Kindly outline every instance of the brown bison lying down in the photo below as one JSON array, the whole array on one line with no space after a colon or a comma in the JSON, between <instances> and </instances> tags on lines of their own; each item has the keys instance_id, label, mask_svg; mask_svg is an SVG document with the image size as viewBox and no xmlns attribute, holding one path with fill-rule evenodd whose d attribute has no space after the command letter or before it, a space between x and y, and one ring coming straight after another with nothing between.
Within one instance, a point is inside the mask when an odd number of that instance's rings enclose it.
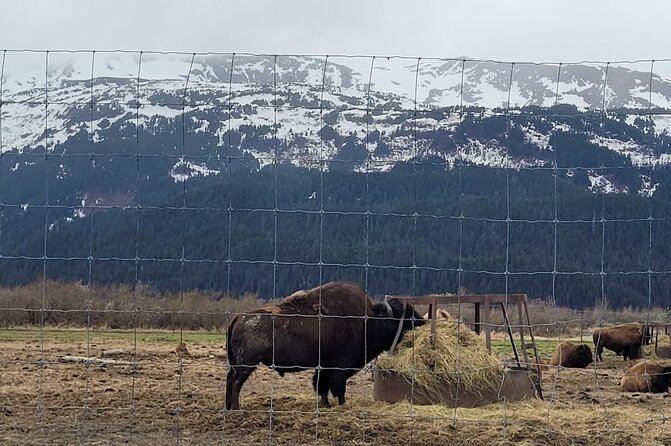
<instances>
[{"instance_id":1,"label":"brown bison lying down","mask_svg":"<svg viewBox=\"0 0 671 446\"><path fill-rule=\"evenodd\" d=\"M228 328L227 351L230 368L227 376L226 409L239 410L239 394L244 383L260 363L270 366L282 376L286 373L314 369L313 386L320 397L320 405L329 406L328 393L332 393L342 405L345 401L346 381L374 358L391 347L394 339L415 326L423 325L424 321L411 305L404 305L396 299L374 305L359 285L346 282L333 282L310 290L296 292L275 305L269 305L234 318Z\"/></svg>"},{"instance_id":2,"label":"brown bison lying down","mask_svg":"<svg viewBox=\"0 0 671 446\"><path fill-rule=\"evenodd\" d=\"M628 359L638 359L642 357L641 347L646 344L650 344L651 335L651 331L650 327L644 328L643 324L635 323L630 323L616 326L596 328L593 334L593 339L595 346L595 354L597 359L603 361L602 356L603 349L605 348L614 352L618 355L622 355L625 361Z\"/></svg>"},{"instance_id":3,"label":"brown bison lying down","mask_svg":"<svg viewBox=\"0 0 671 446\"><path fill-rule=\"evenodd\" d=\"M621 387L623 391L634 392L646 392L659 393L666 392L671 386L671 366L646 360L638 363L631 367L625 374L621 380Z\"/></svg>"},{"instance_id":4,"label":"brown bison lying down","mask_svg":"<svg viewBox=\"0 0 671 446\"><path fill-rule=\"evenodd\" d=\"M554 366L561 366L569 368L586 368L591 362L592 364L593 357L591 349L586 344L579 344L569 341L563 341L556 347L550 360L549 365Z\"/></svg>"}]
</instances>

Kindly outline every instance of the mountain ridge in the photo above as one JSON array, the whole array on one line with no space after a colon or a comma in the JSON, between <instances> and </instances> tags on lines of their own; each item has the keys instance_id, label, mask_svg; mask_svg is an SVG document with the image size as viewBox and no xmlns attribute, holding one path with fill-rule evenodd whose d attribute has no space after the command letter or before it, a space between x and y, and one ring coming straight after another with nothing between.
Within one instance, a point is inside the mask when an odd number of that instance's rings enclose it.
<instances>
[{"instance_id":1,"label":"mountain ridge","mask_svg":"<svg viewBox=\"0 0 671 446\"><path fill-rule=\"evenodd\" d=\"M393 219L436 219L421 237L420 289L434 292L433 275L443 289L453 289L458 262L463 261L472 288L492 292L501 289L506 238L500 224L539 225L512 258L529 278L514 279L515 286L544 297L551 290L549 228L570 223L560 258L569 268L562 277L563 302L580 305L579 293L594 293L595 263L603 239L597 224L607 201L622 203L625 208L610 210L604 224L617 226L617 216L632 226L612 233L629 249L655 239L655 246L667 246L663 228L671 199L671 122L664 81L657 90L645 91L645 72L609 66L609 79L616 81L603 99L605 67L562 67L568 82L556 84L557 67L522 67L484 62L432 61L386 60L356 59L358 66L347 66L351 59L227 57L142 56L113 54L107 59L99 54L74 66L55 64L23 78L3 69L0 123L0 261L10 264L0 283L28 283L49 264L48 277L79 280L94 263L107 265L92 279L133 283L131 269L160 289L179 289L174 269L180 264L179 243L165 243L177 227L184 229L182 243L198 252L185 263L196 267L218 260L183 283L196 288L223 287L222 277L209 277L224 264L220 253L230 248L241 275L226 273L235 292L254 290L267 295L274 284L266 276L274 258L267 242L275 237L271 219L277 217L282 236L279 283L286 291L305 285L291 274L315 280L317 260L301 258L304 249L323 247L331 278L343 277L342 268L358 268L352 279L361 280L364 218L384 233L395 233L404 243L370 239L375 291L385 293L385 282L402 291L413 270L406 251L414 249L408 235L410 227ZM630 265L618 260L631 257L620 246L607 244L616 267L636 274L616 292L618 301L639 305L642 299L623 296L640 288L637 275L648 268L643 250ZM463 234L464 256L453 246L462 187L470 188L469 205L475 213ZM330 228L334 240L324 245L314 237L322 205L331 219L352 219ZM532 194L524 203L525 217L505 213L506 194ZM667 271L663 247L652 258L658 271ZM637 225L654 214L659 232ZM180 214L212 213L208 218L180 220ZM587 277L575 286L565 282L584 270ZM552 205L567 207L567 216L552 216ZM403 280L385 275L401 264ZM236 231L221 239L223 221ZM666 284L666 276L655 285L657 295ZM281 229L284 219L292 220L295 228ZM80 238L89 230L89 246ZM321 180L330 192L322 196ZM445 243L445 253L432 252ZM308 189L294 186L308 180ZM40 74L50 81L40 86ZM573 258L588 243L589 250ZM543 271L530 270L543 263Z\"/></svg>"}]
</instances>

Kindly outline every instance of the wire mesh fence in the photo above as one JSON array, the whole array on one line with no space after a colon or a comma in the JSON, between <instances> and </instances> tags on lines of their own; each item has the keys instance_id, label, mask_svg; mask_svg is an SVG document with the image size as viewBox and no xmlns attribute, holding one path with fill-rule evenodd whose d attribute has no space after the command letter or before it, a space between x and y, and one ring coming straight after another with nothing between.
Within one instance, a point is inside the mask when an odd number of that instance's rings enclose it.
<instances>
[{"instance_id":1,"label":"wire mesh fence","mask_svg":"<svg viewBox=\"0 0 671 446\"><path fill-rule=\"evenodd\" d=\"M417 443L460 441L468 443L619 444L642 440L661 445L671 439L666 410L670 370L662 358L669 347L669 226L671 61L540 63L430 58L166 52L4 50L0 75L0 286L2 427L0 435L6 443L254 444ZM387 403L380 393L381 372L396 372L412 398L450 384L435 380L444 364L455 390L443 404ZM536 391L519 403L503 393L505 371L522 353ZM437 308L407 303L423 296L455 296L447 317L431 332L421 315ZM576 369L563 363L562 341L589 346L589 362ZM501 315L485 300L472 307L466 295L503 295ZM526 321L507 298L520 293L529 296ZM495 392L493 404L468 408L468 391L480 406L488 390ZM641 371L616 355L646 360ZM609 331L604 326L629 323L628 332ZM511 333L530 329L531 338L514 339ZM332 281L354 282L333 289Z\"/></svg>"}]
</instances>

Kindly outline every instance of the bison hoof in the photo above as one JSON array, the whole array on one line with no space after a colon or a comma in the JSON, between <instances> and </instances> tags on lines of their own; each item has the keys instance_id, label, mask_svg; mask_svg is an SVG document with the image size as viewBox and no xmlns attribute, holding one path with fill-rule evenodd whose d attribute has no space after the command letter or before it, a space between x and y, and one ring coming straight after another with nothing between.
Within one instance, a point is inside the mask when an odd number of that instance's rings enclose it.
<instances>
[{"instance_id":1,"label":"bison hoof","mask_svg":"<svg viewBox=\"0 0 671 446\"><path fill-rule=\"evenodd\" d=\"M322 397L319 401L319 404L318 404L320 408L330 408L331 406L328 400Z\"/></svg>"},{"instance_id":2,"label":"bison hoof","mask_svg":"<svg viewBox=\"0 0 671 446\"><path fill-rule=\"evenodd\" d=\"M227 411L235 411L240 410L240 406L239 402L235 402L235 401L228 404L226 404L225 409Z\"/></svg>"}]
</instances>

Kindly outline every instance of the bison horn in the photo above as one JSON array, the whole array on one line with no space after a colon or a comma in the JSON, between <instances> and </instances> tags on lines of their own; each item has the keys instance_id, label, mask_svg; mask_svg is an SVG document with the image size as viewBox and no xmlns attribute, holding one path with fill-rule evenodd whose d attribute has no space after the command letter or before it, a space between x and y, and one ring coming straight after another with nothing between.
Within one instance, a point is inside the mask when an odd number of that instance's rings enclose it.
<instances>
[{"instance_id":1,"label":"bison horn","mask_svg":"<svg viewBox=\"0 0 671 446\"><path fill-rule=\"evenodd\" d=\"M384 301L383 303L387 311L387 315L390 317L393 317L393 311L390 305L387 301Z\"/></svg>"}]
</instances>

